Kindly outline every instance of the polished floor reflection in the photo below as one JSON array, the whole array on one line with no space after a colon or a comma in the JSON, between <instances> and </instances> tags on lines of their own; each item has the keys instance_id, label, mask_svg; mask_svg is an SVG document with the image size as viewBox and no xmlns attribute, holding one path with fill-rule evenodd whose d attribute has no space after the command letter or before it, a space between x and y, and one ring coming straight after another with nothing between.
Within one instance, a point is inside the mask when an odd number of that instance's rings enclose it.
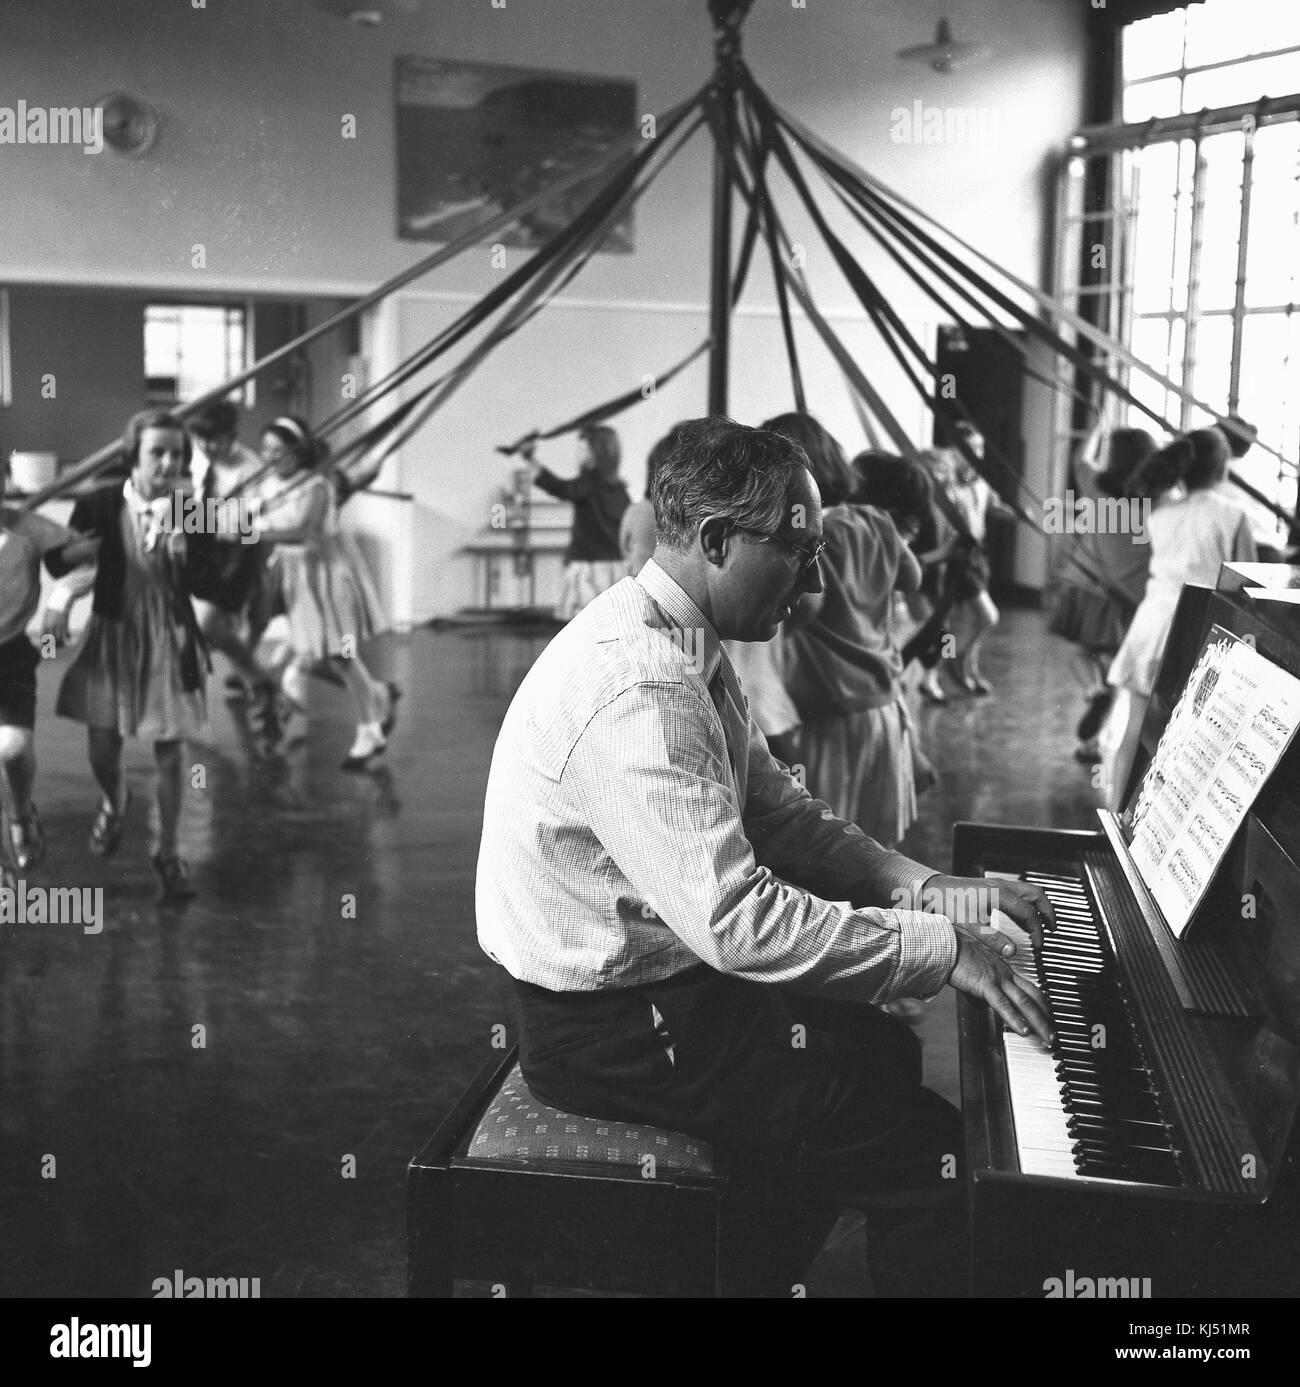
<instances>
[{"instance_id":1,"label":"polished floor reflection","mask_svg":"<svg viewBox=\"0 0 1300 1387\"><path fill-rule=\"evenodd\" d=\"M52 716L59 669L41 670L38 796L50 849L32 884L104 887L106 926L95 936L69 925L0 925L0 1295L149 1295L157 1277L259 1277L262 1296L401 1295L404 1289L404 1166L491 1051L492 1026L510 1019L505 993L473 937L473 884L481 804L494 734L512 693L549 633L430 630L377 643L372 667L407 690L386 764L361 776L338 769L352 734L342 691L320 686L307 739L270 765L251 757L238 712L213 699L211 744L192 746L182 844L201 894L186 908L158 908L148 859L152 763L148 747L129 747L127 764L137 794L119 856L102 863L86 847L97 796L86 768L83 729ZM918 711L918 721L943 780L904 847L920 859L946 866L951 821L962 818L1071 827L1089 826L1095 796L1070 750L1081 698L1069 683L1064 651L1035 612L1009 612L984 657L996 694ZM815 1294L864 1290L861 1241L845 1221L809 1283ZM922 1017L931 1083L952 1096L957 1090L950 995Z\"/></svg>"}]
</instances>

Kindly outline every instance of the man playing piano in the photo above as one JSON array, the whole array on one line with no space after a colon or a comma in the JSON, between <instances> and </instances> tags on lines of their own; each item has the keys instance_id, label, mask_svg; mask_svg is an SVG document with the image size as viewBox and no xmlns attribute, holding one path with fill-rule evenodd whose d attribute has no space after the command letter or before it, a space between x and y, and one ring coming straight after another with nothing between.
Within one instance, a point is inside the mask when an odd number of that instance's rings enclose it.
<instances>
[{"instance_id":1,"label":"man playing piano","mask_svg":"<svg viewBox=\"0 0 1300 1387\"><path fill-rule=\"evenodd\" d=\"M946 984L985 1001L1018 1033L1050 1036L1044 1001L984 939L994 903L1034 937L1053 915L1039 887L999 881L996 902L983 879L947 877L880 846L811 797L787 768L773 759L753 722L721 640L770 641L804 592L820 592L821 502L800 448L777 435L714 417L689 424L653 483L658 545L642 572L602 594L550 643L523 681L503 721L488 780L476 897L480 944L516 979L522 1073L538 1098L564 1111L671 1126L712 1140L729 1167L793 1170L801 1186L865 1211L871 1233L873 1283L881 1295L943 1295L964 1291L962 1134L958 1112L921 1084L920 1046L912 1032L878 1007L896 998L933 996ZM981 921L955 924L935 907L952 898L979 901Z\"/></svg>"}]
</instances>

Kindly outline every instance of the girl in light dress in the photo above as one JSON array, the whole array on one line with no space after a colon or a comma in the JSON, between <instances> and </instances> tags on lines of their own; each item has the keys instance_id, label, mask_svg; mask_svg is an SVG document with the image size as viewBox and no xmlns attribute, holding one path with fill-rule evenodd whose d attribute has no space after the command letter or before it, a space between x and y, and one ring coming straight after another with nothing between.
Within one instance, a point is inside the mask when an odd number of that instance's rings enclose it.
<instances>
[{"instance_id":1,"label":"girl in light dress","mask_svg":"<svg viewBox=\"0 0 1300 1387\"><path fill-rule=\"evenodd\" d=\"M260 536L274 547L267 568L267 580L286 613L294 655L282 677L280 686L293 712L303 712L306 678L313 664L324 660L339 675L352 700L357 716L357 733L342 768L361 770L385 750L394 719L395 688L373 677L358 653L363 642L388 629L378 592L355 540L340 529L334 485L328 477L312 470L319 461L318 447L305 422L295 416L280 416L264 429L261 442L262 460L274 469L274 480L264 486Z\"/></svg>"},{"instance_id":2,"label":"girl in light dress","mask_svg":"<svg viewBox=\"0 0 1300 1387\"><path fill-rule=\"evenodd\" d=\"M1141 730L1184 584L1214 588L1222 562L1253 561L1257 552L1246 513L1223 488L1227 478L1229 452L1226 438L1217 428L1197 430L1176 439L1154 454L1140 472L1137 487L1146 494L1167 497L1155 505L1147 525L1150 542L1150 568L1144 596L1110 668L1108 682L1117 692L1099 737L1103 791L1112 810L1122 807L1124 789L1139 747Z\"/></svg>"}]
</instances>

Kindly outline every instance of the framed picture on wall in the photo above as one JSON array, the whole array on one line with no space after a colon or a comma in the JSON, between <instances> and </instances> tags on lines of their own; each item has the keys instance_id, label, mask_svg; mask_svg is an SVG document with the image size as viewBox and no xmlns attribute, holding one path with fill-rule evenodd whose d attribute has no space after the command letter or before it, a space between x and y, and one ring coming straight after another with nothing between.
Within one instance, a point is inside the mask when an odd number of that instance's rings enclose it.
<instances>
[{"instance_id":1,"label":"framed picture on wall","mask_svg":"<svg viewBox=\"0 0 1300 1387\"><path fill-rule=\"evenodd\" d=\"M399 56L395 65L398 233L402 239L450 241L602 154L636 127L635 82L492 64ZM583 182L530 212L498 237L507 245L538 246L567 224L594 195L603 179ZM601 250L626 253L633 249L631 209L610 231Z\"/></svg>"}]
</instances>

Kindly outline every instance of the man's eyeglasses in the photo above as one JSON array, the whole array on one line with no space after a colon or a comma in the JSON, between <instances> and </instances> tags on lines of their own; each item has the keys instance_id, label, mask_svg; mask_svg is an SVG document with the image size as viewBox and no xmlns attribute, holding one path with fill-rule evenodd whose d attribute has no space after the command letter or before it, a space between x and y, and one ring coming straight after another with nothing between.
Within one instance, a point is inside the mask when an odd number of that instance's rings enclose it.
<instances>
[{"instance_id":1,"label":"man's eyeglasses","mask_svg":"<svg viewBox=\"0 0 1300 1387\"><path fill-rule=\"evenodd\" d=\"M825 550L826 544L824 540L819 541L811 548L796 544L778 534L739 525L732 525L736 530L759 537L778 542L791 551L799 558L801 566L799 573L800 580L809 575L815 568L820 557Z\"/></svg>"}]
</instances>

